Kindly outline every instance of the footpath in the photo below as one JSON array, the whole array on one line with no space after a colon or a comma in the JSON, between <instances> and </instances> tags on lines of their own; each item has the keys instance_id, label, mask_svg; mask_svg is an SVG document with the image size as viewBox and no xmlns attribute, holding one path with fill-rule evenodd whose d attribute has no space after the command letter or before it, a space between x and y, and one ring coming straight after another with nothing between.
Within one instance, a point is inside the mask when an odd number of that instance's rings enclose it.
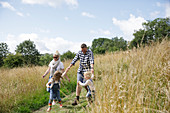
<instances>
[{"instance_id":1,"label":"footpath","mask_svg":"<svg viewBox=\"0 0 170 113\"><path fill-rule=\"evenodd\" d=\"M52 109L49 113L85 113L86 109L87 102L86 99L86 93L85 88L82 88L81 94L80 97L80 101L78 105L74 106L72 106L72 101L73 103L74 99L76 96L75 92L69 95L64 98L62 98L62 102L63 106L61 109L59 106L59 104L54 105L53 104ZM48 107L48 99L47 101L47 106L45 106L36 111L32 112L35 113L47 113L46 111Z\"/></svg>"}]
</instances>

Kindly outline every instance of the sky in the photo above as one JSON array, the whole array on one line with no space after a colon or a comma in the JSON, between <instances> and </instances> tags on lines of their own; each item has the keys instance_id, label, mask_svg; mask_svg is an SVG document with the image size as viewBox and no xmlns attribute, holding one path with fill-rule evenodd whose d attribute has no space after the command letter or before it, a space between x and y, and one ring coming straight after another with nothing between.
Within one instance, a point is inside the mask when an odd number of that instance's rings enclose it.
<instances>
[{"instance_id":1,"label":"sky","mask_svg":"<svg viewBox=\"0 0 170 113\"><path fill-rule=\"evenodd\" d=\"M94 39L103 38L107 38L111 39L115 37L123 37L124 40L129 41L134 40L133 34L135 30L143 29L142 24L144 22L151 21L157 18L163 18L170 17L170 0L0 0L0 43L7 43L10 52L15 53L16 46L24 41L29 39L34 42L38 50L41 54L48 53L53 53L57 50L62 54L69 50L76 53L80 50L80 45L86 42L87 46L91 46Z\"/></svg>"}]
</instances>

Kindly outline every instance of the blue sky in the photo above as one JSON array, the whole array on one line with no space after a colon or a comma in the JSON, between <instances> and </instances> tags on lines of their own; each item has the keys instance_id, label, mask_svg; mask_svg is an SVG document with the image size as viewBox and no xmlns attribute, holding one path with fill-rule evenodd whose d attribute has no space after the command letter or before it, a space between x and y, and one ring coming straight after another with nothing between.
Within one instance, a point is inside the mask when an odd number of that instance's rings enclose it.
<instances>
[{"instance_id":1,"label":"blue sky","mask_svg":"<svg viewBox=\"0 0 170 113\"><path fill-rule=\"evenodd\" d=\"M81 43L85 43L89 46L91 46L93 40L100 37L110 38L119 37L123 37L125 40L130 41L134 38L133 36L134 30L138 30L142 27L142 23L148 20L153 20L157 18L161 18L170 17L170 0L0 0L0 42L4 42L7 43L10 50L10 52L14 53L15 47L25 40L31 39L35 44L40 53L52 53L58 50L61 54L68 51L77 52L80 48Z\"/></svg>"}]
</instances>

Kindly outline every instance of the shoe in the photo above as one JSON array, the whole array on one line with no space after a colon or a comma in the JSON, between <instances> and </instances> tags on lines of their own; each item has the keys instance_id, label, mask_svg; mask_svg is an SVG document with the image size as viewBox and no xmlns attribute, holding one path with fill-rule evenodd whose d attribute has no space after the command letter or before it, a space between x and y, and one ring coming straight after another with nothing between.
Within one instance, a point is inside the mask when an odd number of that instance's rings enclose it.
<instances>
[{"instance_id":1,"label":"shoe","mask_svg":"<svg viewBox=\"0 0 170 113\"><path fill-rule=\"evenodd\" d=\"M78 100L76 98L72 104L73 106L78 105L78 101L77 103Z\"/></svg>"},{"instance_id":2,"label":"shoe","mask_svg":"<svg viewBox=\"0 0 170 113\"><path fill-rule=\"evenodd\" d=\"M56 105L56 102L54 101L53 100L52 105Z\"/></svg>"},{"instance_id":3,"label":"shoe","mask_svg":"<svg viewBox=\"0 0 170 113\"><path fill-rule=\"evenodd\" d=\"M62 104L60 104L60 108L62 108Z\"/></svg>"},{"instance_id":4,"label":"shoe","mask_svg":"<svg viewBox=\"0 0 170 113\"><path fill-rule=\"evenodd\" d=\"M47 112L50 112L51 110L50 106L47 110Z\"/></svg>"}]
</instances>

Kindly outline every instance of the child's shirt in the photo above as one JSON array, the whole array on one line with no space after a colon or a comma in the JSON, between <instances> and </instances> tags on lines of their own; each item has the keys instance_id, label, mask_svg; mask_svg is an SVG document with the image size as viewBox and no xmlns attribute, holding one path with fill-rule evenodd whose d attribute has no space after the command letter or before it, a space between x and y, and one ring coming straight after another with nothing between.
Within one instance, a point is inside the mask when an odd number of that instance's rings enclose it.
<instances>
[{"instance_id":1,"label":"child's shirt","mask_svg":"<svg viewBox=\"0 0 170 113\"><path fill-rule=\"evenodd\" d=\"M54 81L54 79L52 77L47 84L46 85L46 87L48 87L52 88L54 84L56 84L60 82L58 81ZM51 85L48 84L50 81L51 83Z\"/></svg>"},{"instance_id":2,"label":"child's shirt","mask_svg":"<svg viewBox=\"0 0 170 113\"><path fill-rule=\"evenodd\" d=\"M80 82L81 87L82 86L89 86L91 91L95 90L94 85L91 79L88 79L88 81L87 79L85 83L82 83Z\"/></svg>"}]
</instances>

